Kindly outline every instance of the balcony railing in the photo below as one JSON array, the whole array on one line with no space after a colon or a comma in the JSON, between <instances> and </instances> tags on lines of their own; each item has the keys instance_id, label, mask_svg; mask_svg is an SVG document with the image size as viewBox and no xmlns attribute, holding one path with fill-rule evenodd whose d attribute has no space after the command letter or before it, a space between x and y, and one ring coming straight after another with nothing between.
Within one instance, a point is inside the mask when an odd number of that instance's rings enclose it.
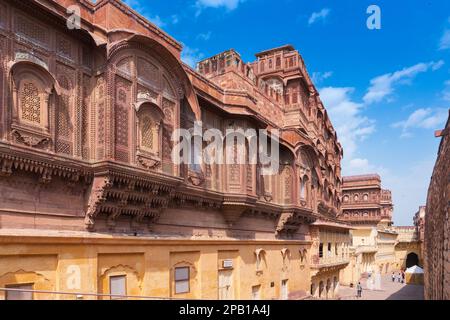
<instances>
[{"instance_id":1,"label":"balcony railing","mask_svg":"<svg viewBox=\"0 0 450 320\"><path fill-rule=\"evenodd\" d=\"M338 256L320 257L317 255L313 257L313 264L312 262L313 267L320 268L326 267L335 266L346 264L348 264L350 260L348 256L343 256L345 257Z\"/></svg>"},{"instance_id":2,"label":"balcony railing","mask_svg":"<svg viewBox=\"0 0 450 320\"><path fill-rule=\"evenodd\" d=\"M376 246L372 245L361 245L356 247L356 254L363 253L375 253L379 250L378 249Z\"/></svg>"}]
</instances>

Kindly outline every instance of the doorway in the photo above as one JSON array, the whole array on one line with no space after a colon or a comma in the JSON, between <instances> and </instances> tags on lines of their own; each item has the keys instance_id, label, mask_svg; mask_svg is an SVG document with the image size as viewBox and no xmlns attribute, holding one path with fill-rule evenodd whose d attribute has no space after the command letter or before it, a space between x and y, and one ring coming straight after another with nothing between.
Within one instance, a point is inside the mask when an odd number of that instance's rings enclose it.
<instances>
[{"instance_id":1,"label":"doorway","mask_svg":"<svg viewBox=\"0 0 450 320\"><path fill-rule=\"evenodd\" d=\"M407 255L406 264L406 268L408 268L412 267L416 265L418 266L419 264L419 259L417 254L413 252L412 252Z\"/></svg>"},{"instance_id":2,"label":"doorway","mask_svg":"<svg viewBox=\"0 0 450 320\"><path fill-rule=\"evenodd\" d=\"M289 296L288 287L288 280L282 280L281 285L281 300L288 300Z\"/></svg>"},{"instance_id":3,"label":"doorway","mask_svg":"<svg viewBox=\"0 0 450 320\"><path fill-rule=\"evenodd\" d=\"M231 270L220 270L219 273L219 300L234 300L234 296L233 277L233 271Z\"/></svg>"}]
</instances>

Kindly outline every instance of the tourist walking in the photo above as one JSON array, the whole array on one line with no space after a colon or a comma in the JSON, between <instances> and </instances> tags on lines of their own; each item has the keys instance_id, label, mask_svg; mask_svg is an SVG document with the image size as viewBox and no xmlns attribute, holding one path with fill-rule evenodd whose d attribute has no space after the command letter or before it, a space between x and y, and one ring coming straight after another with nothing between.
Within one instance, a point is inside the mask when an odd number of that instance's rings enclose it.
<instances>
[{"instance_id":1,"label":"tourist walking","mask_svg":"<svg viewBox=\"0 0 450 320\"><path fill-rule=\"evenodd\" d=\"M402 280L402 284L406 283L405 282L405 273L403 270L401 273Z\"/></svg>"},{"instance_id":2,"label":"tourist walking","mask_svg":"<svg viewBox=\"0 0 450 320\"><path fill-rule=\"evenodd\" d=\"M360 282L358 282L357 289L357 297L360 298L362 297L362 287Z\"/></svg>"},{"instance_id":3,"label":"tourist walking","mask_svg":"<svg viewBox=\"0 0 450 320\"><path fill-rule=\"evenodd\" d=\"M392 282L395 282L395 277L396 279L395 273L396 272L392 272Z\"/></svg>"}]
</instances>

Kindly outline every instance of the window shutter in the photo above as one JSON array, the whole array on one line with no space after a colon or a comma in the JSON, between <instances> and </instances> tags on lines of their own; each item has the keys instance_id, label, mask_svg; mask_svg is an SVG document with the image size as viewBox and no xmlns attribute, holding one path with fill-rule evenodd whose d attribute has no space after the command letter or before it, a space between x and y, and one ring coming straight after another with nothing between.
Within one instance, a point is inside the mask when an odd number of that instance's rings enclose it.
<instances>
[{"instance_id":1,"label":"window shutter","mask_svg":"<svg viewBox=\"0 0 450 320\"><path fill-rule=\"evenodd\" d=\"M110 277L110 294L112 295L116 295L125 296L126 294L126 276L112 276L114 277ZM113 296L115 297L111 297L111 299L121 299L121 297L117 297Z\"/></svg>"},{"instance_id":2,"label":"window shutter","mask_svg":"<svg viewBox=\"0 0 450 320\"><path fill-rule=\"evenodd\" d=\"M6 294L6 300L33 300L33 293L31 292L17 291L7 291ZM33 290L33 285L20 285L16 286L9 286L8 288L19 290Z\"/></svg>"}]
</instances>

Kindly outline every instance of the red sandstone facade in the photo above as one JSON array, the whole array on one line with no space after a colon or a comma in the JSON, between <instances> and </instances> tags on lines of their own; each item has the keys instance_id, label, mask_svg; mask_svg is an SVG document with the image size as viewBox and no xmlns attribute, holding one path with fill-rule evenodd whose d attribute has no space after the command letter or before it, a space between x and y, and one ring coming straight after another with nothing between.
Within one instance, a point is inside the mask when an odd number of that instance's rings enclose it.
<instances>
[{"instance_id":1,"label":"red sandstone facade","mask_svg":"<svg viewBox=\"0 0 450 320\"><path fill-rule=\"evenodd\" d=\"M337 219L341 206L341 160L343 151L331 122L298 52L289 45L256 54L257 62L245 63L236 51L230 50L200 62L196 71L180 61L182 45L118 0L100 0L95 4L87 0L0 1L0 229L75 231L110 235L119 234L178 238L243 239L301 240L310 245L311 263L316 266L315 276L319 279L322 271L327 274L337 273L348 262L344 261L322 267L318 251L321 233L330 233L344 245L348 237L348 226ZM177 128L192 129L194 121L202 121L206 128L227 129L280 129L282 165L277 175L262 178L259 165L204 165L199 169L173 163L171 134ZM67 17L66 7L75 4L81 7L81 30L68 30L65 25ZM368 193L378 204L376 217L391 214L380 209L381 194Z\"/></svg>"},{"instance_id":2,"label":"red sandstone facade","mask_svg":"<svg viewBox=\"0 0 450 320\"><path fill-rule=\"evenodd\" d=\"M171 206L190 205L222 211L226 220L231 224L245 212L259 215L261 206L266 206L268 217L276 219L283 215L277 228L280 233L295 230L302 225L315 220L320 208L331 217L336 217L340 204L340 162L342 150L316 90L310 80L300 55L289 46L258 54L258 62L246 65L235 51L229 51L200 63L198 73L180 62L180 44L127 8L119 1L99 1L96 5L86 1L47 1L45 9L33 2L2 1L2 34L0 39L2 53L1 148L3 227L36 227L68 229L131 230L131 226L146 228L156 223L165 209ZM200 173L171 163L171 134L175 127L192 128L194 120L202 120L207 126L224 130L228 128L276 128L281 130L283 165L278 175L262 181L255 166L239 166L218 168L204 167ZM82 6L82 30L71 32L64 29L65 6L75 2ZM39 212L46 215L41 224ZM51 8L53 19L46 18Z\"/></svg>"},{"instance_id":3,"label":"red sandstone facade","mask_svg":"<svg viewBox=\"0 0 450 320\"><path fill-rule=\"evenodd\" d=\"M392 226L392 221L393 205L391 191L387 190L381 188L381 180L380 176L376 174L366 175L343 177L343 185L342 210L341 219L353 225L368 225L376 226L380 223L384 223L387 226Z\"/></svg>"},{"instance_id":4,"label":"red sandstone facade","mask_svg":"<svg viewBox=\"0 0 450 320\"><path fill-rule=\"evenodd\" d=\"M445 129L438 134L442 137L438 153L438 156L429 187L428 194L425 217L424 252L425 280L425 298L431 300L450 300L450 244L449 240L450 230L450 218L449 220L450 206L450 120L448 120Z\"/></svg>"}]
</instances>

